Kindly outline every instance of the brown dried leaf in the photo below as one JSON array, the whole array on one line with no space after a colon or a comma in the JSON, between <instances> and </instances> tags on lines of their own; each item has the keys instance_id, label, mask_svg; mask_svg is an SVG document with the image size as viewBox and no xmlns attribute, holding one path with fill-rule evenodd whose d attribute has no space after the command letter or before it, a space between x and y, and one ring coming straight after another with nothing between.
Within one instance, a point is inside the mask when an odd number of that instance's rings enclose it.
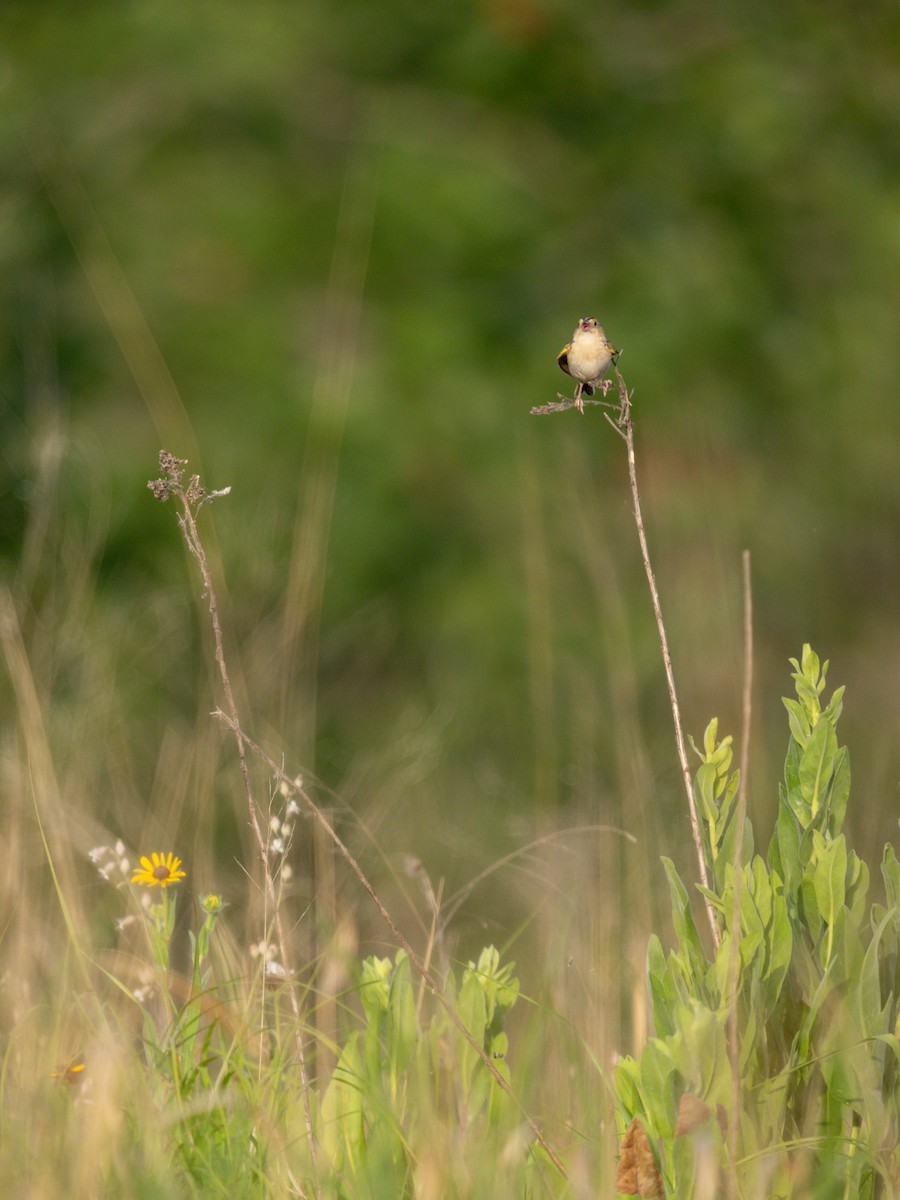
<instances>
[{"instance_id":1,"label":"brown dried leaf","mask_svg":"<svg viewBox=\"0 0 900 1200\"><path fill-rule=\"evenodd\" d=\"M620 1147L620 1156L615 1183L616 1191L628 1195L637 1195L644 1200L662 1200L664 1193L662 1180L648 1136L639 1118L635 1117L627 1128Z\"/></svg>"},{"instance_id":2,"label":"brown dried leaf","mask_svg":"<svg viewBox=\"0 0 900 1200\"><path fill-rule=\"evenodd\" d=\"M639 1118L634 1118L628 1127L623 1137L620 1148L620 1154L615 1183L616 1192L628 1195L638 1195L638 1188L634 1140L635 1128L640 1125Z\"/></svg>"},{"instance_id":3,"label":"brown dried leaf","mask_svg":"<svg viewBox=\"0 0 900 1200\"><path fill-rule=\"evenodd\" d=\"M678 1137L693 1133L706 1124L711 1115L711 1110L699 1097L692 1093L686 1091L681 1097L679 1104L678 1115L674 1136Z\"/></svg>"}]
</instances>

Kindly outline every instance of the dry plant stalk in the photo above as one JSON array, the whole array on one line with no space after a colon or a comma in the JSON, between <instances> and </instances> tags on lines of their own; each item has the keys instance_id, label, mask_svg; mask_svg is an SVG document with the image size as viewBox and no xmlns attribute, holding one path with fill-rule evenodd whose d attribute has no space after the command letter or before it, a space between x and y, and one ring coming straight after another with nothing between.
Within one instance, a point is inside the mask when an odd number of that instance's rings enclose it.
<instances>
[{"instance_id":1,"label":"dry plant stalk","mask_svg":"<svg viewBox=\"0 0 900 1200\"><path fill-rule=\"evenodd\" d=\"M160 451L160 467L166 478L150 481L148 485L156 498L164 502L174 494L183 505L179 520L188 547L200 565L205 595L208 600L215 641L215 654L226 702L225 710L217 710L214 714L233 734L237 744L241 771L247 795L251 823L259 848L265 875L266 896L272 901L279 949L287 972L288 960L273 880L251 785L246 750L250 750L282 784L300 799L343 857L386 923L397 945L402 948L453 1024L477 1053L496 1082L522 1114L537 1141L564 1179L568 1178L564 1165L532 1117L525 1109L485 1049L470 1032L444 995L436 978L399 928L356 859L320 808L304 788L302 776L291 778L270 755L243 730L235 702L226 663L216 598L209 566L196 523L196 514L204 503L229 494L230 488L207 493L195 474L185 487L183 480L185 462L165 451ZM314 1157L315 1144L309 1100L309 1088L303 1049L299 1004L291 988L291 998L297 1023L297 1041L308 1136Z\"/></svg>"},{"instance_id":2,"label":"dry plant stalk","mask_svg":"<svg viewBox=\"0 0 900 1200\"><path fill-rule=\"evenodd\" d=\"M158 500L165 502L173 495L180 503L179 524L189 550L198 562L203 582L203 594L208 603L214 637L215 655L231 726L236 730L239 726L239 716L226 661L216 593L209 563L198 529L196 518L203 505L230 493L230 487L209 493L201 486L198 475L193 475L185 486L183 469L187 462L162 449L158 461L164 478L149 481L148 486ZM271 911L282 962L288 982L291 977L285 934L265 837L260 822L242 737L235 735L241 774L244 784L250 821L263 869L266 909ZM306 1063L301 1010L295 987L289 982L288 992L296 1026L295 1036L304 1108L304 1116L312 1161L315 1169L317 1150L310 1100L310 1084Z\"/></svg>"},{"instance_id":3,"label":"dry plant stalk","mask_svg":"<svg viewBox=\"0 0 900 1200\"><path fill-rule=\"evenodd\" d=\"M619 394L619 405L603 400L584 400L585 404L591 403L616 410L615 419L605 412L606 419L626 443L631 494L642 558L648 583L659 636L675 730L676 746L685 787L691 826L697 856L700 881L705 889L709 890L709 879L700 824L693 793L693 788L673 670L654 572L652 567L644 526L636 473L633 422L631 412L632 394L628 390L618 366L614 365ZM532 415L542 415L564 411L575 406L575 401L562 397L560 402L531 408ZM711 933L716 949L720 946L721 936L714 908L708 896L703 896Z\"/></svg>"}]
</instances>

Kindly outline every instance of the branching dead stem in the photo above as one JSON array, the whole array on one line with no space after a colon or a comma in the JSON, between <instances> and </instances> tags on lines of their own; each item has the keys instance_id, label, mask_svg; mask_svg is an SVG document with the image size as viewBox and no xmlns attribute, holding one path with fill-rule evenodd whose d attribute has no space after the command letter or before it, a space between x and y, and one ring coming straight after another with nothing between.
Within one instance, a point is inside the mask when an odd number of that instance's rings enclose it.
<instances>
[{"instance_id":1,"label":"branching dead stem","mask_svg":"<svg viewBox=\"0 0 900 1200\"><path fill-rule=\"evenodd\" d=\"M217 598L209 563L200 535L196 517L205 504L230 493L230 487L216 491L206 491L196 474L185 485L183 468L187 463L166 451L160 451L159 462L163 477L149 482L148 487L162 503L174 496L182 506L178 519L187 547L198 563L203 583L203 594L208 604L214 639L214 651L231 726L237 731L239 727L239 716L226 660ZM263 870L266 908L271 914L282 963L288 982L292 978L285 934L265 836L260 821L243 740L236 732L235 737L241 774L244 784L250 822ZM305 1124L314 1168L317 1160L317 1145L313 1126L309 1082L303 1034L303 1019L296 987L289 982L288 992L295 1021L295 1038L303 1099Z\"/></svg>"}]
</instances>

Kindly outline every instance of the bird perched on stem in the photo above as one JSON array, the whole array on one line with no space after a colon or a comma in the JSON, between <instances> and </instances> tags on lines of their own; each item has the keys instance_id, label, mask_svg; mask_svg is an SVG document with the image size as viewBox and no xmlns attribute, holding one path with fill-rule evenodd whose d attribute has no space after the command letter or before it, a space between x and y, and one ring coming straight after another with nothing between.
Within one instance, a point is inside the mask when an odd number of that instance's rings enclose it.
<instances>
[{"instance_id":1,"label":"bird perched on stem","mask_svg":"<svg viewBox=\"0 0 900 1200\"><path fill-rule=\"evenodd\" d=\"M584 413L583 395L592 395L595 388L600 385L610 366L617 359L619 352L607 339L603 328L595 318L586 317L581 319L573 334L572 341L561 350L557 357L560 368L579 382L574 396L576 407ZM604 392L609 385L605 384Z\"/></svg>"}]
</instances>

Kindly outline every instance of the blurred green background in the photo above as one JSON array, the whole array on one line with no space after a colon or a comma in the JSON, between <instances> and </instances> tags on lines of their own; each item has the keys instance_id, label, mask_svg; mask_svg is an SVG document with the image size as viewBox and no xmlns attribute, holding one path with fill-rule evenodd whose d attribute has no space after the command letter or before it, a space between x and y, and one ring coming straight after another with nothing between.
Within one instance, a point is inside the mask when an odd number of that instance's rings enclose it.
<instances>
[{"instance_id":1,"label":"blurred green background","mask_svg":"<svg viewBox=\"0 0 900 1200\"><path fill-rule=\"evenodd\" d=\"M842 730L853 760L850 838L868 856L896 832L900 770L900 492L898 488L900 208L897 165L900 44L895 7L886 3L583 4L549 0L420 3L138 0L7 3L0 16L0 259L0 547L63 784L72 840L88 845L106 831L154 846L189 856L208 834L224 863L247 832L239 775L208 714L218 701L196 569L185 557L173 515L146 491L161 446L187 459L209 487L233 487L205 527L224 589L227 642L248 728L290 768L315 773L369 861L410 852L452 890L531 837L567 824L609 823L632 831L648 870L662 851L686 860L689 838L658 644L631 517L623 445L596 410L530 417L568 383L553 360L581 315L597 315L623 352L620 367L635 396L639 480L687 728L698 738L710 715L738 734L741 681L740 552L753 552L756 677L750 804L767 829L786 743L787 658L809 640L849 691ZM502 871L468 905L478 944L515 926ZM196 829L190 813L210 793L220 816ZM222 769L207 771L201 741Z\"/></svg>"}]
</instances>

